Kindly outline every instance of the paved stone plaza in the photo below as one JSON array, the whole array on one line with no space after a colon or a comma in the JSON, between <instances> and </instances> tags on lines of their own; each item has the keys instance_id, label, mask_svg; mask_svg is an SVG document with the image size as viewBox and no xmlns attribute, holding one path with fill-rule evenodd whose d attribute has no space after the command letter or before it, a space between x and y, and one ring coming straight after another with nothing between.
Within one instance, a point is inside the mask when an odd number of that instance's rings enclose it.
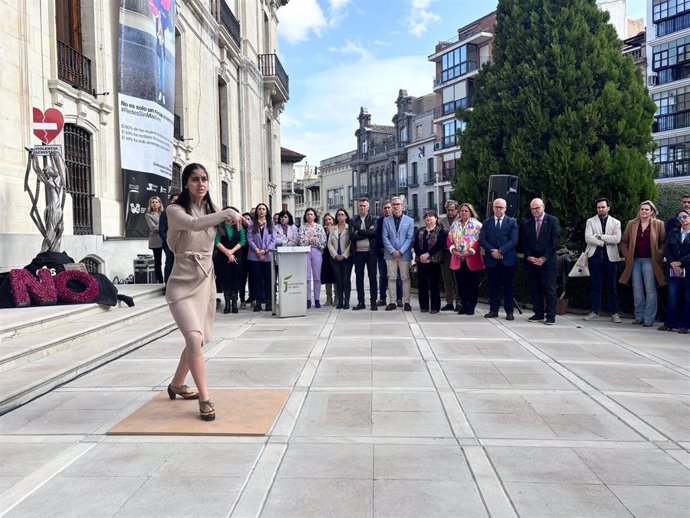
<instances>
[{"instance_id":1,"label":"paved stone plaza","mask_svg":"<svg viewBox=\"0 0 690 518\"><path fill-rule=\"evenodd\" d=\"M0 418L0 516L17 517L395 517L567 516L580 517L687 517L690 505L690 337L606 321L584 322L576 315L558 318L556 326L527 323L528 312L512 321L483 319L484 308L472 317L441 313L310 310L306 318L278 320L265 313L242 312L238 315L217 315L214 341L206 348L210 387L285 387L293 390L268 437L185 437L105 436L105 432L167 387L181 349L181 336L176 332L96 370Z\"/></svg>"}]
</instances>

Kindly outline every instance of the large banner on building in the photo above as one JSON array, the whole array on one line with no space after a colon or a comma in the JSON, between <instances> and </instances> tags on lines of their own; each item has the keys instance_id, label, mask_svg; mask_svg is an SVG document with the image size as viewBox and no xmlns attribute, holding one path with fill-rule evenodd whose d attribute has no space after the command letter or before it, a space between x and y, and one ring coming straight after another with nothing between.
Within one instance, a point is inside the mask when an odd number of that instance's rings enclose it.
<instances>
[{"instance_id":1,"label":"large banner on building","mask_svg":"<svg viewBox=\"0 0 690 518\"><path fill-rule=\"evenodd\" d=\"M149 233L144 217L151 196L158 196L166 203L171 178L173 157L175 44L174 25L175 8L174 0L120 0L118 71L118 98L120 141L120 154L124 188L126 237L146 237Z\"/></svg>"}]
</instances>

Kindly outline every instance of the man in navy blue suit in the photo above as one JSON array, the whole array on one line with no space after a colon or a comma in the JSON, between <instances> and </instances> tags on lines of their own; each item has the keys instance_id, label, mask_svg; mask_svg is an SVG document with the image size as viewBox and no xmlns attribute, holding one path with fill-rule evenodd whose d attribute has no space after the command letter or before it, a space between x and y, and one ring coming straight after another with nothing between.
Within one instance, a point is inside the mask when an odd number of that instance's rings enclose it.
<instances>
[{"instance_id":1,"label":"man in navy blue suit","mask_svg":"<svg viewBox=\"0 0 690 518\"><path fill-rule=\"evenodd\" d=\"M532 217L524 223L524 250L526 269L532 297L534 315L527 320L534 322L543 322L548 325L555 325L557 270L556 252L560 242L560 227L559 220L555 217L545 213L545 205L541 199L535 198L529 203Z\"/></svg>"},{"instance_id":2,"label":"man in navy blue suit","mask_svg":"<svg viewBox=\"0 0 690 518\"><path fill-rule=\"evenodd\" d=\"M496 198L492 205L494 216L485 220L480 233L480 245L485 251L485 264L488 274L490 305L490 311L485 314L485 318L498 318L502 291L507 320L514 320L514 292L513 285L517 260L516 248L518 241L518 228L516 220L506 215L507 204L505 199Z\"/></svg>"}]
</instances>

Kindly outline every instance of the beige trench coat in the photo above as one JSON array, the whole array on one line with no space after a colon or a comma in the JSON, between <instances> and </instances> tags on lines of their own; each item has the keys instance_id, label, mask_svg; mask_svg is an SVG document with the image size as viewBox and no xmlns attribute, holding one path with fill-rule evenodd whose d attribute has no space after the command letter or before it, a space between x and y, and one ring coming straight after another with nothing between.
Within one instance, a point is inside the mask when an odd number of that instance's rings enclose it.
<instances>
[{"instance_id":1,"label":"beige trench coat","mask_svg":"<svg viewBox=\"0 0 690 518\"><path fill-rule=\"evenodd\" d=\"M650 238L652 266L658 286L664 286L666 282L663 267L663 250L666 237L664 224L661 220L655 219L651 219L650 224L651 231ZM636 218L627 222L620 244L621 251L625 261L625 268L619 280L620 283L627 284L630 280L632 274L637 233L640 223L640 219Z\"/></svg>"}]
</instances>

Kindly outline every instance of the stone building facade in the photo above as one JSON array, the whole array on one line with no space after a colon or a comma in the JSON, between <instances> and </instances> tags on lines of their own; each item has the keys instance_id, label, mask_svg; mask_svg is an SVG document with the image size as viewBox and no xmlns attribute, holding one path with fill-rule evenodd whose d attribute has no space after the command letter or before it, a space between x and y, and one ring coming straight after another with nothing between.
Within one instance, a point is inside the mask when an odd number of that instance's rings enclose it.
<instances>
[{"instance_id":1,"label":"stone building facade","mask_svg":"<svg viewBox=\"0 0 690 518\"><path fill-rule=\"evenodd\" d=\"M29 217L30 201L23 188L27 157L26 149L39 143L32 133L32 107L60 109L65 119L64 132L53 142L62 146L69 170L63 249L77 261L90 258L90 266L112 278L132 274L132 260L137 254L149 252L146 239L125 239L123 189L119 152L118 92L118 30L120 2L107 0L10 0L0 3L0 15L4 21L3 51L0 55L2 110L0 121L0 205L0 270L26 265L40 249L41 237ZM280 209L281 193L280 113L289 96L289 80L276 54L278 11L289 0L177 0L175 26L175 74L173 184L179 185L179 174L186 164L200 161L209 171L212 198L218 203L247 208L262 200ZM143 10L148 0L126 0L125 9Z\"/></svg>"}]
</instances>

